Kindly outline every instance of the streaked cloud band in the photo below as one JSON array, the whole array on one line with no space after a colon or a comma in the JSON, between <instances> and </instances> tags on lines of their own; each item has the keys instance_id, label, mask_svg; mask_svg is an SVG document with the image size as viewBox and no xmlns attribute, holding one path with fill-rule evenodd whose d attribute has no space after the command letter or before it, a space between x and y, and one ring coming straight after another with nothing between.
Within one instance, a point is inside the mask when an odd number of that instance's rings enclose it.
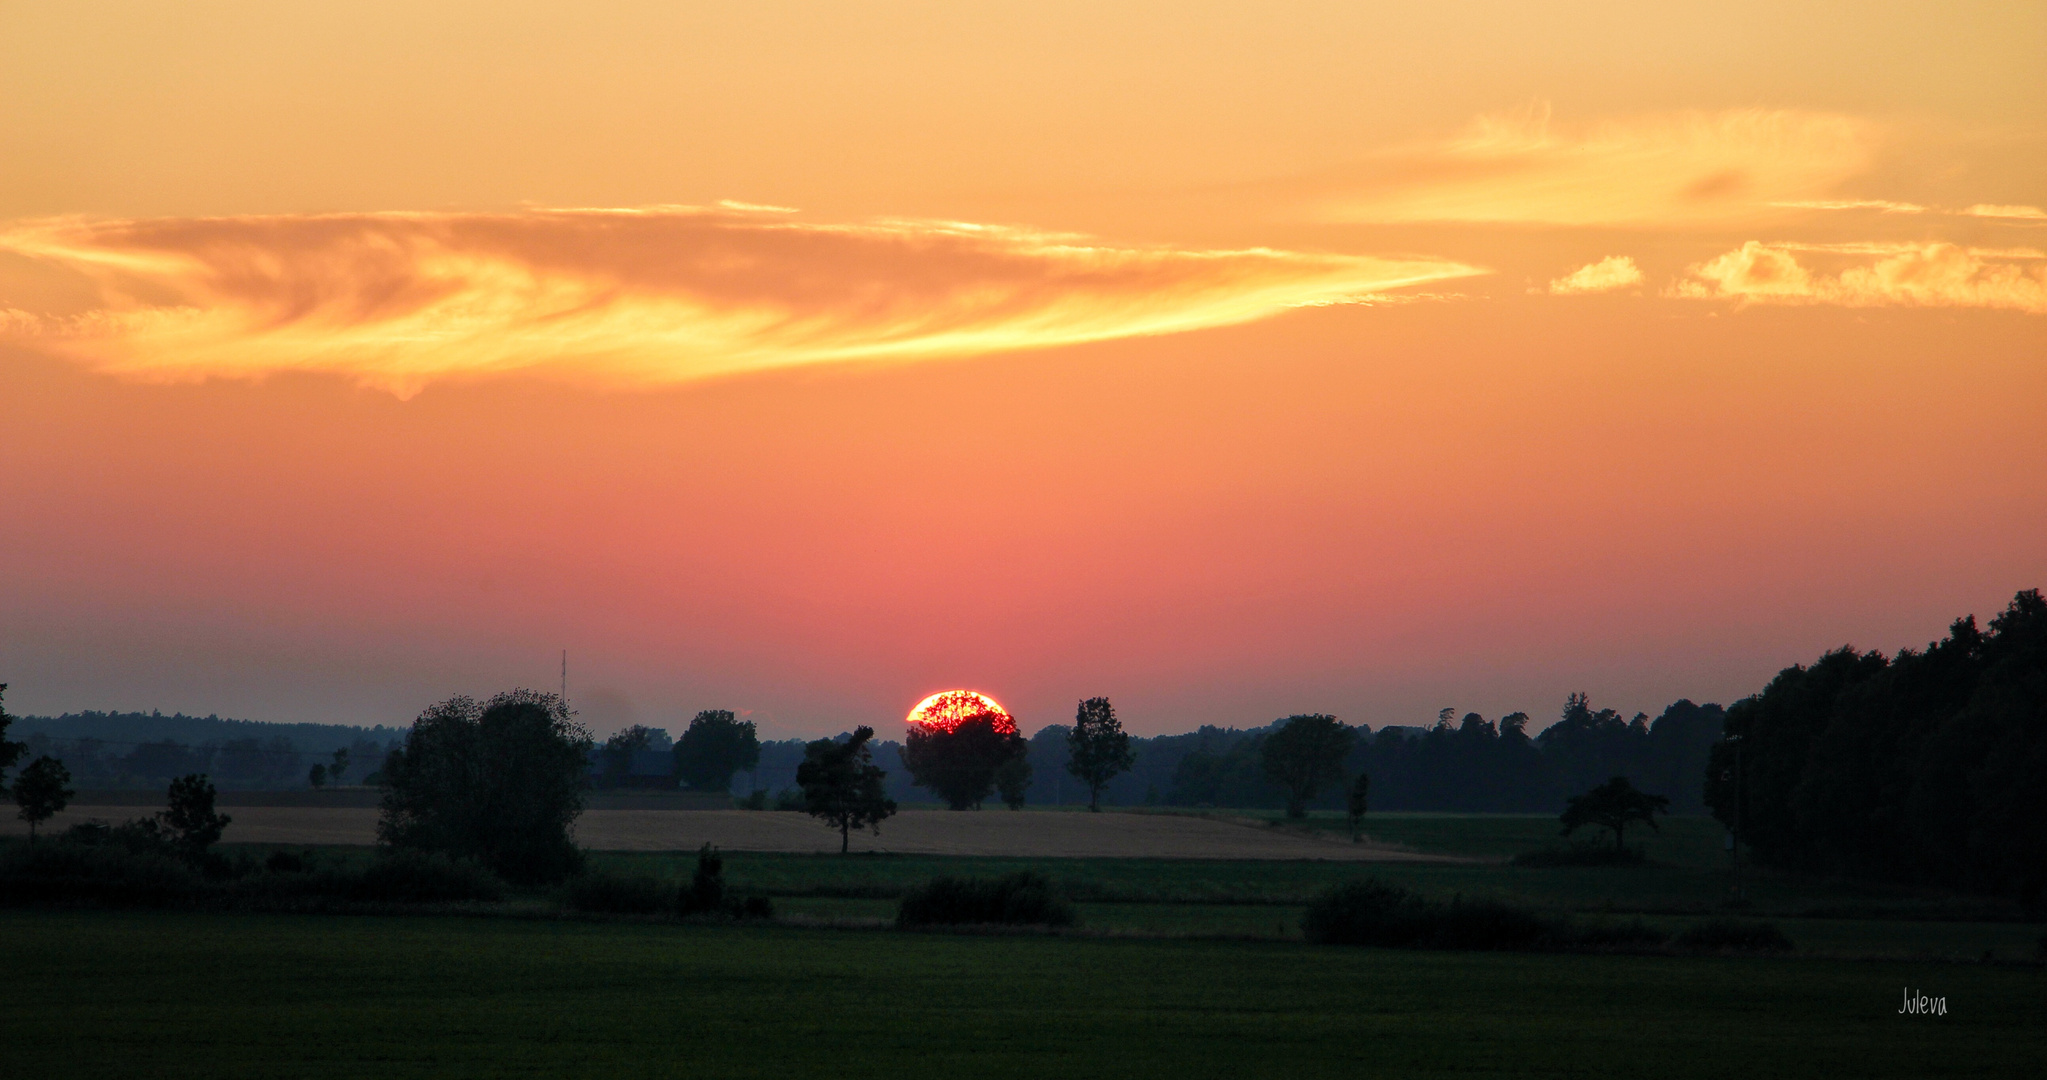
<instances>
[{"instance_id":1,"label":"streaked cloud band","mask_svg":"<svg viewBox=\"0 0 2047 1080\"><path fill-rule=\"evenodd\" d=\"M102 300L84 313L10 313L0 333L27 337L109 372L160 380L260 376L286 371L332 372L403 395L438 380L537 370L618 385L665 385L742 372L833 362L905 362L1188 331L1261 319L1285 311L1485 272L1451 260L1298 253L1268 249L1214 250L1110 246L1079 236L951 222L895 221L852 225L805 223L782 209L730 206L620 210L537 210L500 214L398 213L22 223L0 231L0 249L84 273L95 282Z\"/></svg>"}]
</instances>

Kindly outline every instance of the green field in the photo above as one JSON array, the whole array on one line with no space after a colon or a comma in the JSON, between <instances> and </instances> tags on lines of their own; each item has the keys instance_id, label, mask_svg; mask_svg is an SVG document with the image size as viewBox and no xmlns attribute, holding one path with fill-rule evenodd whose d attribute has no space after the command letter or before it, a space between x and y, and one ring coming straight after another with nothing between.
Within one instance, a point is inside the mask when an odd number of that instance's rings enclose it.
<instances>
[{"instance_id":1,"label":"green field","mask_svg":"<svg viewBox=\"0 0 2047 1080\"><path fill-rule=\"evenodd\" d=\"M1667 931L1728 912L1725 855L1711 822L1676 818L1648 840L1649 866L1565 868L1515 867L1501 858L1553 840L1551 818L1380 814L1377 837L1470 861L1430 864L1130 859L1023 859L727 853L724 874L733 891L774 896L779 923L724 926L645 917L567 917L546 889L415 916L0 911L0 1025L9 1076L315 1077L498 1076L1020 1076L1841 1076L2032 1075L2047 1055L2047 970L2037 962L2041 929L1998 900L1754 871L1743 916L1770 918L1798 945L1785 957L1427 952L1313 947L1299 941L1302 907L1322 888L1371 875L1432 895L1494 896L1580 920L1640 920ZM1046 873L1078 903L1082 928L1057 934L915 934L888 929L900 893L939 874L991 876L1020 868ZM597 869L683 880L694 866L694 853L596 853ZM1898 1016L1906 987L1946 999L1947 1016ZM327 848L315 860L368 860L368 849Z\"/></svg>"},{"instance_id":2,"label":"green field","mask_svg":"<svg viewBox=\"0 0 2047 1080\"><path fill-rule=\"evenodd\" d=\"M1889 962L1396 952L1245 942L970 936L519 919L0 912L0 1017L10 1075L161 1077L746 1077L1409 1076L2028 1076L2047 1058L2047 980L2037 968ZM1905 986L1947 999L1945 1017L1897 1016Z\"/></svg>"},{"instance_id":3,"label":"green field","mask_svg":"<svg viewBox=\"0 0 2047 1080\"><path fill-rule=\"evenodd\" d=\"M939 875L992 876L1025 869L1043 872L1079 904L1084 933L1299 940L1301 911L1318 892L1338 883L1370 875L1435 897L1488 897L1584 920L1636 920L1673 932L1701 919L1733 915L1774 921L1805 954L1847 958L2029 959L2037 957L2043 928L2005 900L1747 868L1746 905L1730 908L1726 857L1718 824L1704 818L1674 818L1640 837L1651 861L1643 866L1542 868L1510 865L1504 857L1556 842L1555 818L1535 815L1383 814L1371 818L1373 836L1424 852L1465 857L1464 862L1359 864L1333 861L1161 859L1040 859L891 855L823 855L725 852L726 879L734 892L769 895L782 916L799 921L870 925L888 922L903 891ZM593 867L614 872L650 874L677 883L689 878L695 852L600 852L592 854ZM525 894L506 902L513 913L541 914L553 909L546 894ZM366 860L368 848L327 848L321 860ZM1313 828L1341 828L1341 818L1320 814L1306 823ZM258 845L223 845L262 858L271 849Z\"/></svg>"},{"instance_id":4,"label":"green field","mask_svg":"<svg viewBox=\"0 0 2047 1080\"><path fill-rule=\"evenodd\" d=\"M1184 859L1034 859L877 855L854 856L727 853L725 874L735 889L775 896L779 912L812 920L886 922L902 890L941 874L992 876L1026 868L1045 873L1080 904L1083 927L1090 930L1140 934L1298 938L1300 911L1321 889L1368 875L1432 896L1488 897L1584 919L1636 919L1672 931L1701 919L1736 914L1775 921L1803 952L1838 957L2030 958L2036 955L2042 931L2006 900L1746 868L1744 905L1730 908L1727 858L1719 825L1705 818L1667 818L1659 832L1641 831L1650 862L1643 866L1538 868L1509 865L1505 857L1557 842L1555 818L1535 815L1388 814L1372 818L1372 835L1423 852L1467 857L1470 862L1357 864L1331 861L1235 861ZM601 853L594 858L601 867L681 879L693 863L691 853ZM1307 827L1343 828L1341 817L1318 814Z\"/></svg>"}]
</instances>

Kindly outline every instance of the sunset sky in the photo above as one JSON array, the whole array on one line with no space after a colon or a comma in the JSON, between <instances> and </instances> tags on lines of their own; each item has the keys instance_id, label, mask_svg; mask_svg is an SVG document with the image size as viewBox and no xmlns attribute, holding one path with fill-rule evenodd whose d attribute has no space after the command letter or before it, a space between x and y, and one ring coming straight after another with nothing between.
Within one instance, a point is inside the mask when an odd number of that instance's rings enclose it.
<instances>
[{"instance_id":1,"label":"sunset sky","mask_svg":"<svg viewBox=\"0 0 2047 1080\"><path fill-rule=\"evenodd\" d=\"M1990 614L2047 578L2047 4L1369 4L411 3L0 3L0 669L10 713L155 709L266 720L404 724L435 698L554 683L566 648L571 701L599 734L635 721L678 731L699 708L740 710L776 739L875 725L892 738L917 700L957 685L990 692L1031 732L1100 694L1142 735L1321 711L1370 725L1430 723L1440 707L1551 718L1571 690L1626 712L1743 696L1830 646L1921 647L1961 613Z\"/></svg>"}]
</instances>

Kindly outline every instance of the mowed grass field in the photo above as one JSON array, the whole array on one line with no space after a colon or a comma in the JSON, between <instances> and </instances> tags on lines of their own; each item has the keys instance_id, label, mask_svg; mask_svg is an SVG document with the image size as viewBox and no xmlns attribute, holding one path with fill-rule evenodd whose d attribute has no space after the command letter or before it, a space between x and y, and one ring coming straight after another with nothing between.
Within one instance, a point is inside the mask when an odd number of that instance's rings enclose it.
<instances>
[{"instance_id":1,"label":"mowed grass field","mask_svg":"<svg viewBox=\"0 0 2047 1080\"><path fill-rule=\"evenodd\" d=\"M1369 876L1435 897L1485 897L1587 920L1636 920L1673 932L1699 920L1731 914L1774 921L1804 953L1838 957L2026 960L2039 956L2043 926L2026 920L2011 901L1747 868L1745 907L1729 908L1727 858L1719 825L1705 818L1667 818L1658 832L1639 831L1651 863L1627 867L1529 867L1510 865L1505 857L1557 842L1556 819L1539 815L1384 814L1372 817L1369 830L1380 843L1451 859L1360 863L1327 859L1109 858L724 851L727 884L737 893L770 895L783 917L806 922L873 924L889 921L902 892L940 875L994 876L1023 869L1044 873L1079 905L1084 933L1300 939L1300 913L1318 891ZM679 886L694 871L694 850L592 852L592 868L615 873L649 874ZM1299 823L1258 824L1248 812L1229 812L1213 825L1242 835L1235 845L1269 837L1282 843ZM305 845L228 843L222 849L262 860L272 849L305 850ZM505 903L516 913L538 914L554 909L545 895L521 895ZM325 861L368 860L368 847L328 846L316 849ZM1019 822L1085 813L984 811L980 814ZM1343 825L1340 817L1312 817L1305 827L1329 832ZM824 830L798 814L757 815ZM1113 827L1133 815L1102 814L1093 823Z\"/></svg>"},{"instance_id":2,"label":"mowed grass field","mask_svg":"<svg viewBox=\"0 0 2047 1080\"><path fill-rule=\"evenodd\" d=\"M1731 914L1774 921L1804 953L1833 956L2024 960L2038 955L2043 926L2025 921L2009 901L1747 868L1744 875L1745 905L1730 909L1727 858L1718 824L1705 818L1668 818L1657 833L1641 829L1650 864L1615 867L1526 867L1507 864L1504 857L1557 842L1557 821L1544 815L1378 815L1370 825L1374 837L1432 854L1460 856L1460 861L1356 864L1323 860L1117 859L950 857L903 855L826 856L760 852L726 852L726 877L735 889L773 896L782 914L824 921L885 921L903 890L941 874L991 876L1022 870L1042 871L1079 904L1084 928L1119 933L1300 938L1300 912L1319 891L1343 882L1371 876L1434 897L1484 897L1590 920L1640 920L1673 932L1697 921ZM693 864L693 853L605 852L593 857L601 868L682 879ZM1342 819L1314 818L1308 827L1330 828Z\"/></svg>"},{"instance_id":3,"label":"mowed grass field","mask_svg":"<svg viewBox=\"0 0 2047 1080\"><path fill-rule=\"evenodd\" d=\"M1438 953L1307 947L1289 943L907 934L893 932L549 920L16 911L0 913L0 1029L8 1075L27 1077L995 1077L1713 1076L2035 1076L2047 1055L2047 981L2040 970L1993 965L1781 959ZM1898 1016L1905 987L1946 998L1947 1016Z\"/></svg>"}]
</instances>

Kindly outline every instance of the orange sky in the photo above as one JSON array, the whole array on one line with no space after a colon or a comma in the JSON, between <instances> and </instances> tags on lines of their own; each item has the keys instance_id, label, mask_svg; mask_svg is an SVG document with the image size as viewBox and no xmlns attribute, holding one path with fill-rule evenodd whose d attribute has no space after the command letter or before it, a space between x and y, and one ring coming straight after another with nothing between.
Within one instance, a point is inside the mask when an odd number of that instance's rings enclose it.
<instances>
[{"instance_id":1,"label":"orange sky","mask_svg":"<svg viewBox=\"0 0 2047 1080\"><path fill-rule=\"evenodd\" d=\"M571 651L571 698L599 731L636 721L677 728L700 707L748 710L774 738L882 726L928 693L964 684L997 695L1029 732L1101 693L1142 733L1324 710L1372 725L1426 722L1440 706L1550 715L1572 689L1624 710L1738 696L1829 645L1916 645L2047 580L2047 99L2047 7L1736 5L1682 15L1595 4L1534 15L1517 5L1041 5L1004 15L950 5L358 5L321 13L257 4L0 8L0 393L13 406L0 437L0 670L12 711L153 707L267 719L402 723L434 697L554 681L559 648Z\"/></svg>"}]
</instances>

